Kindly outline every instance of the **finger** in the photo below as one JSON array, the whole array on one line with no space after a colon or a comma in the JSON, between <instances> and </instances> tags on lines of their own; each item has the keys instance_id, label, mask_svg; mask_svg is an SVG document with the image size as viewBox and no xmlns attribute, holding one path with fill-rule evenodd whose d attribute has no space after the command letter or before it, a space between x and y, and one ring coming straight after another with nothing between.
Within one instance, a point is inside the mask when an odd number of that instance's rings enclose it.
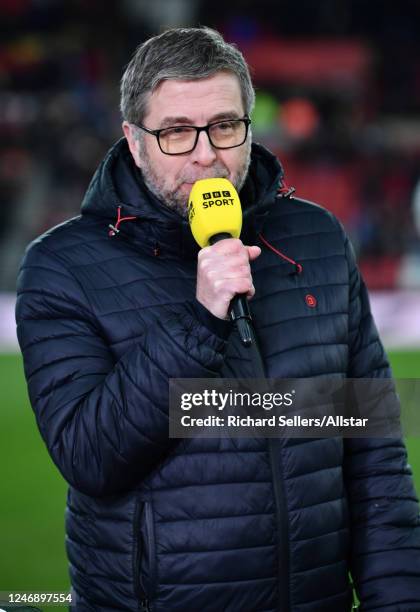
<instances>
[{"instance_id":1,"label":"finger","mask_svg":"<svg viewBox=\"0 0 420 612\"><path fill-rule=\"evenodd\" d=\"M235 254L239 252L245 248L241 240L237 238L227 238L229 239L224 239L214 244L209 248L215 253L226 255Z\"/></svg>"},{"instance_id":2,"label":"finger","mask_svg":"<svg viewBox=\"0 0 420 612\"><path fill-rule=\"evenodd\" d=\"M251 261L256 259L261 253L261 248L255 245L251 246L248 246L246 247L248 251L249 260Z\"/></svg>"},{"instance_id":3,"label":"finger","mask_svg":"<svg viewBox=\"0 0 420 612\"><path fill-rule=\"evenodd\" d=\"M223 266L223 268L212 268L207 271L207 278L220 279L218 280L240 278L247 279L251 279L251 273L249 263L244 265L228 266Z\"/></svg>"},{"instance_id":4,"label":"finger","mask_svg":"<svg viewBox=\"0 0 420 612\"><path fill-rule=\"evenodd\" d=\"M239 252L235 254L223 254L217 253L207 254L207 256L203 256L200 260L198 264L201 269L211 268L216 269L220 269L220 271L239 269L242 271L243 267L247 267L248 272L250 272L248 251L244 248Z\"/></svg>"},{"instance_id":5,"label":"finger","mask_svg":"<svg viewBox=\"0 0 420 612\"><path fill-rule=\"evenodd\" d=\"M234 278L230 279L220 279L215 281L214 286L215 290L220 294L226 295L230 294L230 299L236 294L246 294L254 291L252 281L250 278Z\"/></svg>"},{"instance_id":6,"label":"finger","mask_svg":"<svg viewBox=\"0 0 420 612\"><path fill-rule=\"evenodd\" d=\"M255 294L255 288L253 284L252 284L246 295L247 297L247 299L251 299Z\"/></svg>"}]
</instances>

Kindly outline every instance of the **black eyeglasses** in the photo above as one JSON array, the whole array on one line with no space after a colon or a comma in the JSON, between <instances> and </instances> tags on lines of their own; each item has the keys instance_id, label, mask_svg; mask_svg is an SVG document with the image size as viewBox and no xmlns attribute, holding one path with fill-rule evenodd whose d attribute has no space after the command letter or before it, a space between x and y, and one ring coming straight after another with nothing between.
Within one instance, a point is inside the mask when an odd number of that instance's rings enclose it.
<instances>
[{"instance_id":1,"label":"black eyeglasses","mask_svg":"<svg viewBox=\"0 0 420 612\"><path fill-rule=\"evenodd\" d=\"M200 132L205 131L212 146L218 149L228 149L240 146L245 142L251 121L249 116L238 119L228 119L211 123L205 126L197 126L181 125L155 130L151 130L140 124L134 124L139 128L156 137L161 151L165 154L170 155L180 155L192 152L197 144Z\"/></svg>"}]
</instances>

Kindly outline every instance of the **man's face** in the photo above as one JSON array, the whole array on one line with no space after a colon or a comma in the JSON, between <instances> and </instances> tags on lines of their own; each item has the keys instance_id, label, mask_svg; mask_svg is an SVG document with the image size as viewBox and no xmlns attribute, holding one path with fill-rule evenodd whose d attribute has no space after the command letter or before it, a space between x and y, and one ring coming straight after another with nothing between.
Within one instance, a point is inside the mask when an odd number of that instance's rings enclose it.
<instances>
[{"instance_id":1,"label":"man's face","mask_svg":"<svg viewBox=\"0 0 420 612\"><path fill-rule=\"evenodd\" d=\"M142 132L140 142L137 133L137 128L124 122L123 129L136 165L141 169L146 185L155 195L169 207L176 210L185 218L189 193L195 181L205 178L224 177L230 180L238 190L243 186L247 174L250 161L251 139L250 133L244 144L236 148L220 150L212 147L205 132L200 132L196 147L191 153L174 156L166 155L160 150L156 136ZM243 117L244 113L239 82L236 76L231 73L222 71L212 76L197 80L167 80L162 82L150 96L148 104L148 111L142 124L149 129L157 129L180 125L204 126L214 121Z\"/></svg>"}]
</instances>

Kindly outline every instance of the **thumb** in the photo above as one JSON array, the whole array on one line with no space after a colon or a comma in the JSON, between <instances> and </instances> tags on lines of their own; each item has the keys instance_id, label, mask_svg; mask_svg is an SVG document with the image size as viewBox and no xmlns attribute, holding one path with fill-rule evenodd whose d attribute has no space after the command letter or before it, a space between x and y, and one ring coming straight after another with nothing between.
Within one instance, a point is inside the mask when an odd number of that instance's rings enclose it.
<instances>
[{"instance_id":1,"label":"thumb","mask_svg":"<svg viewBox=\"0 0 420 612\"><path fill-rule=\"evenodd\" d=\"M261 253L261 248L257 246L247 246L249 259L251 261L256 259Z\"/></svg>"}]
</instances>

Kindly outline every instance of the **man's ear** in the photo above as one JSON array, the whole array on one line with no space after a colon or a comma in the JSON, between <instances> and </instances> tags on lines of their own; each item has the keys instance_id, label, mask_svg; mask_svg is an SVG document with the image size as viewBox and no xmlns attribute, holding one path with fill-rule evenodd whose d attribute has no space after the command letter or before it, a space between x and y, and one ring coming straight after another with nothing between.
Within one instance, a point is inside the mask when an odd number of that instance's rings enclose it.
<instances>
[{"instance_id":1,"label":"man's ear","mask_svg":"<svg viewBox=\"0 0 420 612\"><path fill-rule=\"evenodd\" d=\"M122 128L125 136L127 140L129 148L135 163L137 167L141 168L141 160L139 152L139 143L136 137L136 128L126 121L122 122Z\"/></svg>"}]
</instances>

